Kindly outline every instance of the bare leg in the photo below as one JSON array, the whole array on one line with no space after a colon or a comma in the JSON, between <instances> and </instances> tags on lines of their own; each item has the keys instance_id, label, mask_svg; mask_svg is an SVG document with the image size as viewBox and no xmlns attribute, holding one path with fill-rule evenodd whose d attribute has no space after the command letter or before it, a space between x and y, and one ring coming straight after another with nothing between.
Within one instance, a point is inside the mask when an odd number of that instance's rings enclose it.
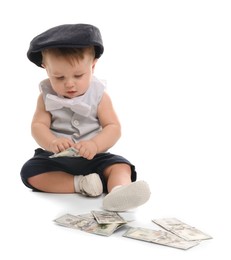
<instances>
[{"instance_id":1,"label":"bare leg","mask_svg":"<svg viewBox=\"0 0 231 260\"><path fill-rule=\"evenodd\" d=\"M55 172L43 173L29 178L28 181L33 187L42 191L52 193L73 193L75 192L74 185L74 176L67 173L60 171Z\"/></svg>"},{"instance_id":2,"label":"bare leg","mask_svg":"<svg viewBox=\"0 0 231 260\"><path fill-rule=\"evenodd\" d=\"M104 175L106 179L107 183L108 192L111 192L112 189L117 186L130 184L131 182L131 168L129 165L120 163L122 164L115 164L110 166L105 170Z\"/></svg>"},{"instance_id":3,"label":"bare leg","mask_svg":"<svg viewBox=\"0 0 231 260\"><path fill-rule=\"evenodd\" d=\"M76 192L88 196L95 197L101 195L103 191L103 186L100 178L98 174L94 173L84 176L74 176L65 172L59 171L53 171L55 172L43 173L33 177L29 178L28 181L32 186L44 192L55 193L72 193Z\"/></svg>"}]
</instances>

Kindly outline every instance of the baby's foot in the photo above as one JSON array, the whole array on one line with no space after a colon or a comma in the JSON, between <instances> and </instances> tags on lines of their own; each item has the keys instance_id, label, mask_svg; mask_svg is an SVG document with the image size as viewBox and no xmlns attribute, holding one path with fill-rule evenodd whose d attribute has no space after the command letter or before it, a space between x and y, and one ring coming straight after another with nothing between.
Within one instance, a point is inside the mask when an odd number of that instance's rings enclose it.
<instances>
[{"instance_id":1,"label":"baby's foot","mask_svg":"<svg viewBox=\"0 0 231 260\"><path fill-rule=\"evenodd\" d=\"M95 197L101 195L103 192L103 186L100 178L98 174L97 173L93 173L88 175L82 176L75 176L74 181L75 179L75 188L76 192L80 193L86 196Z\"/></svg>"},{"instance_id":2,"label":"baby's foot","mask_svg":"<svg viewBox=\"0 0 231 260\"><path fill-rule=\"evenodd\" d=\"M107 195L104 197L103 202L103 207L105 210L112 211L124 211L129 210L133 208L135 208L147 202L150 197L151 193L148 184L144 181L138 181L136 182L132 182L131 184L118 187L113 190Z\"/></svg>"}]
</instances>

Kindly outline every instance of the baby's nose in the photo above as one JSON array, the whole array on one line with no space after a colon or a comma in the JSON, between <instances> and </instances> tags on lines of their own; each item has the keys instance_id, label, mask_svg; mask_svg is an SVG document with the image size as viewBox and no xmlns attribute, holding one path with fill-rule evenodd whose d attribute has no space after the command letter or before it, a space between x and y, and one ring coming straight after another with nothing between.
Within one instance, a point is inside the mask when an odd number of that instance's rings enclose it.
<instances>
[{"instance_id":1,"label":"baby's nose","mask_svg":"<svg viewBox=\"0 0 231 260\"><path fill-rule=\"evenodd\" d=\"M75 86L75 84L73 80L71 79L67 80L66 79L65 86L67 88L71 88Z\"/></svg>"}]
</instances>

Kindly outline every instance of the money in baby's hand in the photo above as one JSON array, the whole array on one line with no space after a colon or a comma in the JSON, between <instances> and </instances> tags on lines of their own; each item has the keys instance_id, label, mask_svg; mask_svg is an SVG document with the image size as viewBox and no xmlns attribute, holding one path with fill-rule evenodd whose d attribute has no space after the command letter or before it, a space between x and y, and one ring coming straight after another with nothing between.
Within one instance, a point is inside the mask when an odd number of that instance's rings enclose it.
<instances>
[{"instance_id":1,"label":"money in baby's hand","mask_svg":"<svg viewBox=\"0 0 231 260\"><path fill-rule=\"evenodd\" d=\"M61 152L53 154L54 155L49 156L49 158L65 157L80 157L78 151L78 150L73 147L71 147Z\"/></svg>"}]
</instances>

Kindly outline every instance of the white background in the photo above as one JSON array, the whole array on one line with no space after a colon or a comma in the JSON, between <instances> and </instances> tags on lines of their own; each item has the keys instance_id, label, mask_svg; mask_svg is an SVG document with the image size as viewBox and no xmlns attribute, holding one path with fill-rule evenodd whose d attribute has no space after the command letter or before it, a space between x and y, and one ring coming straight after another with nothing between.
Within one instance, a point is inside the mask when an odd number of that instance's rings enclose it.
<instances>
[{"instance_id":1,"label":"white background","mask_svg":"<svg viewBox=\"0 0 231 260\"><path fill-rule=\"evenodd\" d=\"M119 259L123 258L136 259L217 259L230 257L230 179L230 137L231 35L231 10L230 1L218 0L179 0L107 1L100 0L30 1L1 1L0 45L1 49L1 99L0 103L1 123L1 178L0 193L1 207L0 222L2 226L0 232L1 242L0 259L8 259L91 259ZM123 137L111 151L123 155L135 164L138 172L138 179L143 179L149 182L152 192L150 201L136 210L129 212L134 219L133 225L152 228L158 228L150 222L152 218L176 217L185 222L192 225L213 236L212 240L205 241L198 246L186 251L151 244L122 237L124 229L107 238L89 234L80 231L63 228L54 224L52 220L66 213L77 214L101 208L102 197L95 199L84 198L75 194L65 195L33 193L23 185L20 179L20 170L25 161L29 159L37 146L30 134L30 124L39 92L38 83L46 76L44 71L27 60L26 53L33 37L51 27L66 23L90 23L100 28L105 46L105 52L98 62L95 75L108 81L107 89L111 96L123 127Z\"/></svg>"}]
</instances>

